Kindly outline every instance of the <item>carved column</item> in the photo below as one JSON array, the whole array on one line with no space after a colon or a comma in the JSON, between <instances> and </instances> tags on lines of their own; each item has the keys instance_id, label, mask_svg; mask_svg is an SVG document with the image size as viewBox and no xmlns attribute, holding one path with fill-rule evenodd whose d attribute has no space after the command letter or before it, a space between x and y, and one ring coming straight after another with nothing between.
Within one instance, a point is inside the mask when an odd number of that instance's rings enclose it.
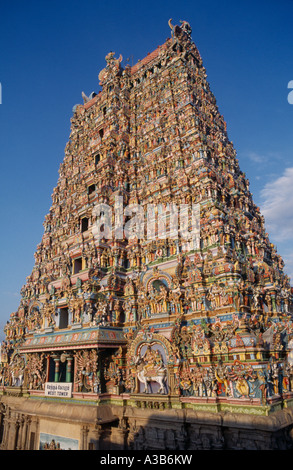
<instances>
[{"instance_id":1,"label":"carved column","mask_svg":"<svg viewBox=\"0 0 293 470\"><path fill-rule=\"evenodd\" d=\"M7 435L7 440L5 448L7 450L16 450L17 446L17 442L19 430L19 421L17 416L11 416L9 420L9 431Z\"/></svg>"},{"instance_id":2,"label":"carved column","mask_svg":"<svg viewBox=\"0 0 293 470\"><path fill-rule=\"evenodd\" d=\"M171 394L175 393L176 391L175 387L176 383L175 382L175 377L174 368L175 367L167 365L168 373L169 382L168 387L168 393Z\"/></svg>"},{"instance_id":3,"label":"carved column","mask_svg":"<svg viewBox=\"0 0 293 470\"><path fill-rule=\"evenodd\" d=\"M4 404L3 406L0 402L0 449L2 449L2 445L4 437L4 425L5 409Z\"/></svg>"},{"instance_id":4,"label":"carved column","mask_svg":"<svg viewBox=\"0 0 293 470\"><path fill-rule=\"evenodd\" d=\"M54 382L59 382L59 376L60 362L60 358L57 356L53 356L53 357L55 364L55 369Z\"/></svg>"},{"instance_id":5,"label":"carved column","mask_svg":"<svg viewBox=\"0 0 293 470\"><path fill-rule=\"evenodd\" d=\"M9 409L7 409L5 415L3 412L2 419L2 433L3 431L1 446L0 448L2 449L6 449L7 447L7 442L9 433L10 423L9 416L10 412Z\"/></svg>"},{"instance_id":6,"label":"carved column","mask_svg":"<svg viewBox=\"0 0 293 470\"><path fill-rule=\"evenodd\" d=\"M101 438L103 433L103 429L101 425L96 425L95 427L95 431L92 433L95 435L96 443L96 450L100 450L100 446Z\"/></svg>"},{"instance_id":7,"label":"carved column","mask_svg":"<svg viewBox=\"0 0 293 470\"><path fill-rule=\"evenodd\" d=\"M27 416L26 419L26 429L24 439L25 439L24 444L24 450L29 450L30 441L30 437L31 421L32 423L31 417Z\"/></svg>"},{"instance_id":8,"label":"carved column","mask_svg":"<svg viewBox=\"0 0 293 470\"><path fill-rule=\"evenodd\" d=\"M50 354L47 354L46 358L47 360L46 378L46 382L50 381L49 380L50 368Z\"/></svg>"},{"instance_id":9,"label":"carved column","mask_svg":"<svg viewBox=\"0 0 293 470\"><path fill-rule=\"evenodd\" d=\"M18 422L19 420L19 429L17 438L16 443L16 449L19 450L23 450L23 436L25 433L25 420L24 416L20 416Z\"/></svg>"},{"instance_id":10,"label":"carved column","mask_svg":"<svg viewBox=\"0 0 293 470\"><path fill-rule=\"evenodd\" d=\"M128 434L128 429L127 422L125 418L121 418L118 428L114 428L114 426L111 430L111 444L114 444L115 448L122 450L126 449L127 438Z\"/></svg>"},{"instance_id":11,"label":"carved column","mask_svg":"<svg viewBox=\"0 0 293 470\"><path fill-rule=\"evenodd\" d=\"M67 359L66 370L66 382L71 382L72 367L72 363L73 359L72 357L68 357Z\"/></svg>"},{"instance_id":12,"label":"carved column","mask_svg":"<svg viewBox=\"0 0 293 470\"><path fill-rule=\"evenodd\" d=\"M95 430L93 433L95 435L96 439L96 450L101 450L106 449L104 450L109 450L109 448L111 440L111 429L103 427L103 425L97 424L96 423Z\"/></svg>"},{"instance_id":13,"label":"carved column","mask_svg":"<svg viewBox=\"0 0 293 470\"><path fill-rule=\"evenodd\" d=\"M88 426L83 426L81 430L81 449L79 450L88 450L88 436L89 430Z\"/></svg>"},{"instance_id":14,"label":"carved column","mask_svg":"<svg viewBox=\"0 0 293 470\"><path fill-rule=\"evenodd\" d=\"M19 447L21 450L25 450L27 448L28 430L30 419L28 416L23 416L22 421L22 427L21 436L19 439Z\"/></svg>"}]
</instances>

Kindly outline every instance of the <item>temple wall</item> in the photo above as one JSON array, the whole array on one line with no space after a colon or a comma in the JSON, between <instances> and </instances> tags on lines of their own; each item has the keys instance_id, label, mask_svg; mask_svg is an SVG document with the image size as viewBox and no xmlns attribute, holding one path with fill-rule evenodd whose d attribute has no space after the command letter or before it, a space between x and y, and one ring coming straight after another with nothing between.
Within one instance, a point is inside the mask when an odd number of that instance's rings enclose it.
<instances>
[{"instance_id":1,"label":"temple wall","mask_svg":"<svg viewBox=\"0 0 293 470\"><path fill-rule=\"evenodd\" d=\"M288 450L293 448L293 410L289 408L274 412L268 416L249 415L244 412L219 412L203 411L186 408L170 409L162 409L161 397L155 396L129 404L106 404L97 405L56 403L46 403L42 400L28 399L22 397L2 396L1 401L1 450L39 450L54 449L54 445L62 449L83 450L140 450L164 452L170 450L182 451L207 450Z\"/></svg>"},{"instance_id":2,"label":"temple wall","mask_svg":"<svg viewBox=\"0 0 293 470\"><path fill-rule=\"evenodd\" d=\"M67 403L52 400L51 402L43 399L31 399L6 395L1 398L0 404L1 414L1 425L0 434L1 438L0 449L5 450L44 450L42 447L46 444L50 445L53 439L56 443L60 443L61 447L66 449L69 447L74 450L86 450L91 448L91 442L94 448L98 447L99 441L99 422L103 422L103 435L106 442L107 438L107 432L108 422L113 424L117 422L117 417L113 415L111 408L107 405L100 407L94 405Z\"/></svg>"}]
</instances>

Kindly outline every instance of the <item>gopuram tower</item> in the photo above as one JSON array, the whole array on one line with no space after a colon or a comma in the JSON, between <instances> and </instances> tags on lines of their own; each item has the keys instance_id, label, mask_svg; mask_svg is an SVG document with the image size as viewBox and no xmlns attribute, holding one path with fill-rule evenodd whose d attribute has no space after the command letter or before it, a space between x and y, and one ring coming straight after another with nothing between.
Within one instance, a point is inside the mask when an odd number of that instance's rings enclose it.
<instances>
[{"instance_id":1,"label":"gopuram tower","mask_svg":"<svg viewBox=\"0 0 293 470\"><path fill-rule=\"evenodd\" d=\"M5 328L6 339L1 347L0 402L0 448L5 449L45 449L69 445L78 449L263 449L291 448L293 392L292 292L282 259L269 239L260 210L253 201L246 176L240 169L234 148L208 83L201 57L191 38L191 28L187 21L173 27L170 19L171 38L135 65L122 68L122 55L117 59L112 51L106 57L106 66L99 74L101 90L88 96L82 93L84 103L74 106L70 135L52 197L52 205L44 221L44 233L35 253L35 264L22 289L20 306L10 317Z\"/></svg>"}]
</instances>

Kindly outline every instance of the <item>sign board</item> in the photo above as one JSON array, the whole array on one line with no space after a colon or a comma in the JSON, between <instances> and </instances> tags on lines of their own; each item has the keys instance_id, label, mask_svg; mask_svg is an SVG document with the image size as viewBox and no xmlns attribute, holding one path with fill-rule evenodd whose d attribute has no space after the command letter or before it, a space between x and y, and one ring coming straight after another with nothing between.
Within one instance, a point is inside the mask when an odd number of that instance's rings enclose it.
<instances>
[{"instance_id":1,"label":"sign board","mask_svg":"<svg viewBox=\"0 0 293 470\"><path fill-rule=\"evenodd\" d=\"M56 397L63 397L70 398L72 395L72 383L68 383L64 382L65 383L59 382L46 382L45 385L45 396Z\"/></svg>"}]
</instances>

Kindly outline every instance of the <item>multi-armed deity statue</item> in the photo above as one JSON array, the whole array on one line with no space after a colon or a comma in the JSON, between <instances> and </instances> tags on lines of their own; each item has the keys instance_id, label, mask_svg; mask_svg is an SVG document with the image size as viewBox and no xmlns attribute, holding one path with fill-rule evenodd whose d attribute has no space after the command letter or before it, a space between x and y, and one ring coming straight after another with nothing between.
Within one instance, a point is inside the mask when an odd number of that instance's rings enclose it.
<instances>
[{"instance_id":1,"label":"multi-armed deity statue","mask_svg":"<svg viewBox=\"0 0 293 470\"><path fill-rule=\"evenodd\" d=\"M277 403L289 403L293 396L292 292L282 259L269 239L260 210L253 201L246 175L240 170L234 147L227 134L226 125L210 89L201 57L191 38L191 27L185 20L174 27L170 19L171 38L135 65L122 67L123 59L110 52L106 57L106 66L99 74L101 91L88 97L83 93L84 103L74 107L69 140L59 172L59 179L52 196L52 205L44 221L44 234L35 254L35 265L21 292L22 297L18 310L12 314L5 328L6 341L2 344L0 390L22 389L29 396L47 397L48 383L72 384L71 399L114 397L123 395L124 399L137 404L146 397L155 396L159 408L168 405L195 407L204 403L216 403L220 406L245 404L247 410L267 408Z\"/></svg>"}]
</instances>

